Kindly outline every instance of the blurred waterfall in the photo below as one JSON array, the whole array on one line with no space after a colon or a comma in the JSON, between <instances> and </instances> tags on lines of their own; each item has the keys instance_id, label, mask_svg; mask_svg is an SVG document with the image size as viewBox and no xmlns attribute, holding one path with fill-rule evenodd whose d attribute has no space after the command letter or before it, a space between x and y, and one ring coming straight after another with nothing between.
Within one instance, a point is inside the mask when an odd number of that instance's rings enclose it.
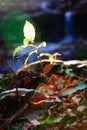
<instances>
[{"instance_id":1,"label":"blurred waterfall","mask_svg":"<svg viewBox=\"0 0 87 130\"><path fill-rule=\"evenodd\" d=\"M65 20L64 31L64 37L61 42L62 43L68 43L73 42L75 38L74 33L73 19L73 12L72 11L68 11L66 12L65 12L64 16Z\"/></svg>"},{"instance_id":2,"label":"blurred waterfall","mask_svg":"<svg viewBox=\"0 0 87 130\"><path fill-rule=\"evenodd\" d=\"M73 35L73 13L69 11L70 12L65 12L65 16L64 14L65 18L65 26L64 30L65 34L65 37L68 37Z\"/></svg>"}]
</instances>

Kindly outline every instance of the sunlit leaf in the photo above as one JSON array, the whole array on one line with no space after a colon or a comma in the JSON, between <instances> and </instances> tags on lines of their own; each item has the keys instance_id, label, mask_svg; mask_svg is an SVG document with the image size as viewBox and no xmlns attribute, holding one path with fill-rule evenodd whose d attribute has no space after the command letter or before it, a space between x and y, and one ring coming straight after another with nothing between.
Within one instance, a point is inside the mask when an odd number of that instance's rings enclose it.
<instances>
[{"instance_id":1,"label":"sunlit leaf","mask_svg":"<svg viewBox=\"0 0 87 130\"><path fill-rule=\"evenodd\" d=\"M78 69L79 68L86 66L87 68L87 63L83 63L85 64L78 65Z\"/></svg>"},{"instance_id":2,"label":"sunlit leaf","mask_svg":"<svg viewBox=\"0 0 87 130\"><path fill-rule=\"evenodd\" d=\"M19 46L16 48L15 49L13 52L13 59L14 57L19 51L23 50L26 46L24 45L23 45L21 46Z\"/></svg>"},{"instance_id":3,"label":"sunlit leaf","mask_svg":"<svg viewBox=\"0 0 87 130\"><path fill-rule=\"evenodd\" d=\"M26 21L26 22L23 29L24 35L24 36L27 40L28 38L30 42L33 42L35 38L35 28L34 27L30 22Z\"/></svg>"},{"instance_id":4,"label":"sunlit leaf","mask_svg":"<svg viewBox=\"0 0 87 130\"><path fill-rule=\"evenodd\" d=\"M45 56L49 58L49 60L53 60L54 59L52 54L46 53L40 53L40 57L41 57Z\"/></svg>"},{"instance_id":5,"label":"sunlit leaf","mask_svg":"<svg viewBox=\"0 0 87 130\"><path fill-rule=\"evenodd\" d=\"M54 59L53 55L49 55L49 60L54 60Z\"/></svg>"},{"instance_id":6,"label":"sunlit leaf","mask_svg":"<svg viewBox=\"0 0 87 130\"><path fill-rule=\"evenodd\" d=\"M29 41L30 40L25 38L23 41L24 45L28 45Z\"/></svg>"},{"instance_id":7,"label":"sunlit leaf","mask_svg":"<svg viewBox=\"0 0 87 130\"><path fill-rule=\"evenodd\" d=\"M55 56L60 56L62 55L58 52L56 52L52 55Z\"/></svg>"},{"instance_id":8,"label":"sunlit leaf","mask_svg":"<svg viewBox=\"0 0 87 130\"><path fill-rule=\"evenodd\" d=\"M45 47L46 47L46 42L42 42L39 46L38 44L38 48Z\"/></svg>"}]
</instances>

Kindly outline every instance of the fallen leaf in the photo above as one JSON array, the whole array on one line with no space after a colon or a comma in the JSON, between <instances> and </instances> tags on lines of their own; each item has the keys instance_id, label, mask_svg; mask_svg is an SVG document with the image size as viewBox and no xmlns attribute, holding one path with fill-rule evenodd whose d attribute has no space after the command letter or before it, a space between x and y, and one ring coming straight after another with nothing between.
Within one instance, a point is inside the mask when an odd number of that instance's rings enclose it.
<instances>
[{"instance_id":1,"label":"fallen leaf","mask_svg":"<svg viewBox=\"0 0 87 130\"><path fill-rule=\"evenodd\" d=\"M52 64L46 64L43 69L44 74L48 74L52 68Z\"/></svg>"},{"instance_id":2,"label":"fallen leaf","mask_svg":"<svg viewBox=\"0 0 87 130\"><path fill-rule=\"evenodd\" d=\"M40 125L40 122L35 119L34 119L30 121L32 122L31 123L35 126Z\"/></svg>"},{"instance_id":3,"label":"fallen leaf","mask_svg":"<svg viewBox=\"0 0 87 130\"><path fill-rule=\"evenodd\" d=\"M25 87L30 84L31 80L31 78L24 78L23 81L24 87Z\"/></svg>"},{"instance_id":4,"label":"fallen leaf","mask_svg":"<svg viewBox=\"0 0 87 130\"><path fill-rule=\"evenodd\" d=\"M78 107L81 100L81 97L78 97L77 95L73 97L71 98L73 99L71 99L73 103L75 103Z\"/></svg>"},{"instance_id":5,"label":"fallen leaf","mask_svg":"<svg viewBox=\"0 0 87 130\"><path fill-rule=\"evenodd\" d=\"M87 108L84 106L79 106L77 109L77 111L81 113L82 112Z\"/></svg>"},{"instance_id":6,"label":"fallen leaf","mask_svg":"<svg viewBox=\"0 0 87 130\"><path fill-rule=\"evenodd\" d=\"M34 127L31 123L25 122L22 128L24 130L28 130Z\"/></svg>"},{"instance_id":7,"label":"fallen leaf","mask_svg":"<svg viewBox=\"0 0 87 130\"><path fill-rule=\"evenodd\" d=\"M69 107L67 110L66 110L68 115L71 117L76 116Z\"/></svg>"}]
</instances>

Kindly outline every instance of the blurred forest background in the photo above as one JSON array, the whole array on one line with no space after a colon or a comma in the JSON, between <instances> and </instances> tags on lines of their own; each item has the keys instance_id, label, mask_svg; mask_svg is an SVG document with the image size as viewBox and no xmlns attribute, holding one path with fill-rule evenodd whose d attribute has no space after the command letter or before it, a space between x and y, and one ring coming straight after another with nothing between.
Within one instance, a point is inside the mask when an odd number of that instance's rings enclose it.
<instances>
[{"instance_id":1,"label":"blurred forest background","mask_svg":"<svg viewBox=\"0 0 87 130\"><path fill-rule=\"evenodd\" d=\"M18 66L14 67L14 62L11 60L12 56L12 49L17 46L22 44L24 36L23 35L23 27L26 20L30 21L34 26L36 29L36 35L35 42L37 43L42 41L46 41L47 43L47 49L43 49L42 51L53 53L57 51L61 53L62 55L60 59L67 60L71 60L75 59L82 60L86 60L87 58L87 53L86 55L87 49L87 0L0 0L0 55L7 59L10 66L14 68L16 71L17 67ZM0 58L0 69L3 65L3 58ZM2 71L6 71L5 67ZM21 60L19 59L17 61L18 62ZM25 55L26 51L23 55ZM17 65L16 60L15 63ZM22 65L22 60L21 63ZM19 63L18 64L20 66Z\"/></svg>"}]
</instances>

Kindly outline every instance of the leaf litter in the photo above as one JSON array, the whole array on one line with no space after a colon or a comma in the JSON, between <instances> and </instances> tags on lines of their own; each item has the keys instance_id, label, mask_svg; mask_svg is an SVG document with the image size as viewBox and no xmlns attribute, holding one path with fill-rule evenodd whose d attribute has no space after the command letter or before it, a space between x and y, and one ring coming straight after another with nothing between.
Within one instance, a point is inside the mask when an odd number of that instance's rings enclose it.
<instances>
[{"instance_id":1,"label":"leaf litter","mask_svg":"<svg viewBox=\"0 0 87 130\"><path fill-rule=\"evenodd\" d=\"M41 65L40 64L39 62L35 62L35 64L31 64L24 67L19 70L14 74L9 75L1 75L0 84L1 91L0 92L0 123L1 129L10 129L15 128L15 130L19 128L25 130L31 129L36 130L38 129L43 130L43 129L47 130L52 129L52 130L56 129L61 130L61 129L68 130L71 128L74 130L82 128L82 125L85 124L84 129L85 130L86 123L87 119L87 100L86 102L87 96L87 78L86 63L81 61L64 62L55 62L51 65L49 61L45 62L41 62L43 63L43 73L39 67L39 72L37 68Z\"/></svg>"}]
</instances>

